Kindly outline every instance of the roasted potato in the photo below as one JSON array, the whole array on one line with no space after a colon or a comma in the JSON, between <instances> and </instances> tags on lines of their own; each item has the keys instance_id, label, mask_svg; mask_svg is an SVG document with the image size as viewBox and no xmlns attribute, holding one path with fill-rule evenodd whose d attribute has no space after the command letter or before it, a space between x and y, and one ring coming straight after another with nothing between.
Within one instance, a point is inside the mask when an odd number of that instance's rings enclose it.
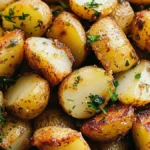
<instances>
[{"instance_id":1,"label":"roasted potato","mask_svg":"<svg viewBox=\"0 0 150 150\"><path fill-rule=\"evenodd\" d=\"M50 83L52 86L56 85L64 79L68 74L72 72L72 65L74 60L72 55L69 49L65 45L61 43L56 40L49 39L36 37L30 37L32 38L28 38L25 42L25 53L31 67L37 71L41 72Z\"/></svg>"},{"instance_id":2,"label":"roasted potato","mask_svg":"<svg viewBox=\"0 0 150 150\"><path fill-rule=\"evenodd\" d=\"M150 11L146 10L139 12L136 14L135 20L134 18L131 28L131 34L132 38L136 43L138 47L142 50L145 50L150 52Z\"/></svg>"},{"instance_id":3,"label":"roasted potato","mask_svg":"<svg viewBox=\"0 0 150 150\"><path fill-rule=\"evenodd\" d=\"M129 2L137 4L150 4L150 0L128 0Z\"/></svg>"},{"instance_id":4,"label":"roasted potato","mask_svg":"<svg viewBox=\"0 0 150 150\"><path fill-rule=\"evenodd\" d=\"M0 37L0 76L5 76L9 77L12 76L17 67L21 64L23 58L24 50L23 46L24 44L24 35L22 31L18 30L15 30L11 32L6 32L4 36Z\"/></svg>"},{"instance_id":5,"label":"roasted potato","mask_svg":"<svg viewBox=\"0 0 150 150\"><path fill-rule=\"evenodd\" d=\"M76 128L75 125L75 121L72 119L74 118L72 118L66 114L59 108L50 108L46 110L42 113L36 118L35 117L34 125L34 129L36 130L43 127L52 126L62 127L75 129Z\"/></svg>"},{"instance_id":6,"label":"roasted potato","mask_svg":"<svg viewBox=\"0 0 150 150\"><path fill-rule=\"evenodd\" d=\"M5 8L5 9L2 13L2 24L3 28L10 30L12 30L16 28L24 31L26 36L42 36L45 32L47 28L50 24L52 21L52 13L50 9L47 4L46 4L40 0L20 0L12 4Z\"/></svg>"},{"instance_id":7,"label":"roasted potato","mask_svg":"<svg viewBox=\"0 0 150 150\"><path fill-rule=\"evenodd\" d=\"M65 45L69 47L75 59L74 65L75 67L79 67L82 64L86 57L87 52L86 51L86 39L85 32L81 24L75 17L75 16L70 13L66 12L62 12L54 21L53 25L52 26L47 33L47 37L50 38L56 38L61 42L65 44Z\"/></svg>"},{"instance_id":8,"label":"roasted potato","mask_svg":"<svg viewBox=\"0 0 150 150\"><path fill-rule=\"evenodd\" d=\"M90 21L91 21L95 20L100 17L105 17L109 15L115 8L117 4L117 0L94 0L96 1L90 0L70 0L69 3L70 1L70 6L73 12L82 18L86 19Z\"/></svg>"},{"instance_id":9,"label":"roasted potato","mask_svg":"<svg viewBox=\"0 0 150 150\"><path fill-rule=\"evenodd\" d=\"M18 0L0 0L0 11L3 11L6 7L12 3L16 2Z\"/></svg>"},{"instance_id":10,"label":"roasted potato","mask_svg":"<svg viewBox=\"0 0 150 150\"><path fill-rule=\"evenodd\" d=\"M92 26L88 33L89 35L90 36L94 38L96 36L100 37L92 43L91 44L92 48L94 51L98 59L99 60L100 60L104 68L108 71L112 71L115 73L130 69L133 66L137 63L138 59L138 58L132 46L129 42L122 30L121 30L115 22L111 17L107 17L101 19L94 24Z\"/></svg>"},{"instance_id":11,"label":"roasted potato","mask_svg":"<svg viewBox=\"0 0 150 150\"><path fill-rule=\"evenodd\" d=\"M92 139L96 141L100 141L103 142L110 141L108 142L115 140L121 136L124 136L132 127L132 126L134 119L134 110L131 106L127 105L114 105L110 107L109 107L107 111L107 115L103 114L103 113L98 115L90 120L87 121L82 125L81 130L82 133Z\"/></svg>"},{"instance_id":12,"label":"roasted potato","mask_svg":"<svg viewBox=\"0 0 150 150\"><path fill-rule=\"evenodd\" d=\"M123 0L123 1L122 3L118 3L115 9L111 14L111 15L115 20L118 26L127 34L129 30L129 27L133 20L135 15L134 16L134 12L132 8L133 7L131 7L129 2L125 0Z\"/></svg>"},{"instance_id":13,"label":"roasted potato","mask_svg":"<svg viewBox=\"0 0 150 150\"><path fill-rule=\"evenodd\" d=\"M116 92L118 95L118 100L125 104L130 104L134 106L143 106L149 103L150 103L150 96L149 94L150 90L149 86L150 88L150 61L145 60L141 60L141 62L136 66L132 69L128 70L129 71L123 72L118 74L115 79L117 80L119 84L117 88Z\"/></svg>"},{"instance_id":14,"label":"roasted potato","mask_svg":"<svg viewBox=\"0 0 150 150\"><path fill-rule=\"evenodd\" d=\"M26 122L23 122L17 119L15 119L11 118L10 120L9 118L5 125L2 129L0 134L1 136L0 148L7 150L27 150L29 148L30 144L30 140L32 132L32 127L31 129L30 123Z\"/></svg>"},{"instance_id":15,"label":"roasted potato","mask_svg":"<svg viewBox=\"0 0 150 150\"><path fill-rule=\"evenodd\" d=\"M5 103L4 103L8 111L19 118L26 120L28 120L32 119L40 114L45 108L48 102L50 90L49 85L47 81L43 79L39 76L35 74L27 74L23 76L22 76L17 80L15 84L8 89L4 95L5 101Z\"/></svg>"},{"instance_id":16,"label":"roasted potato","mask_svg":"<svg viewBox=\"0 0 150 150\"><path fill-rule=\"evenodd\" d=\"M136 115L136 120L133 125L132 131L134 140L137 148L139 150L149 150L150 148L150 127L149 129L150 121L150 110L146 110L142 112L141 112Z\"/></svg>"},{"instance_id":17,"label":"roasted potato","mask_svg":"<svg viewBox=\"0 0 150 150\"><path fill-rule=\"evenodd\" d=\"M75 118L82 119L89 118L93 116L99 109L103 109L106 105L110 97L109 93L109 89L114 90L113 82L113 78L111 74L106 73L105 70L102 69L95 66L87 66L75 71L64 80L61 84L59 88L59 94L58 92L59 97L59 101L64 110L70 115ZM93 109L90 105L90 103L94 104L95 105L97 109ZM97 99L102 104L95 104Z\"/></svg>"},{"instance_id":18,"label":"roasted potato","mask_svg":"<svg viewBox=\"0 0 150 150\"><path fill-rule=\"evenodd\" d=\"M41 128L36 131L33 136L32 144L35 146L36 146L41 150L90 150L89 146L88 145L83 138L81 134L81 133L71 129L67 128L55 127L50 126L48 127Z\"/></svg>"}]
</instances>

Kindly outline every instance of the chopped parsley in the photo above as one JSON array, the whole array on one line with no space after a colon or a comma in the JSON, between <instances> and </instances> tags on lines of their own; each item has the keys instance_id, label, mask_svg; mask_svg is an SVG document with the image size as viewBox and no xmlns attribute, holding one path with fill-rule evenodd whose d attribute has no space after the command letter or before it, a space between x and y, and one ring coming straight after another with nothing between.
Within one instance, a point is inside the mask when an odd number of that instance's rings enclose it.
<instances>
[{"instance_id":1,"label":"chopped parsley","mask_svg":"<svg viewBox=\"0 0 150 150\"><path fill-rule=\"evenodd\" d=\"M60 14L61 10L62 9L55 9L57 10L53 10L52 12L54 16L56 16Z\"/></svg>"},{"instance_id":2,"label":"chopped parsley","mask_svg":"<svg viewBox=\"0 0 150 150\"><path fill-rule=\"evenodd\" d=\"M66 100L68 101L72 101L73 102L75 100L69 99Z\"/></svg>"},{"instance_id":3,"label":"chopped parsley","mask_svg":"<svg viewBox=\"0 0 150 150\"><path fill-rule=\"evenodd\" d=\"M94 1L96 0L91 0L91 2L88 2L84 4L86 7L91 8L96 8L100 5L101 5L103 4L99 4Z\"/></svg>"},{"instance_id":4,"label":"chopped parsley","mask_svg":"<svg viewBox=\"0 0 150 150\"><path fill-rule=\"evenodd\" d=\"M65 3L61 1L59 2L62 7L66 9L68 8L68 5Z\"/></svg>"},{"instance_id":5,"label":"chopped parsley","mask_svg":"<svg viewBox=\"0 0 150 150\"><path fill-rule=\"evenodd\" d=\"M73 106L72 109L75 109L76 106Z\"/></svg>"},{"instance_id":6,"label":"chopped parsley","mask_svg":"<svg viewBox=\"0 0 150 150\"><path fill-rule=\"evenodd\" d=\"M98 41L100 39L100 35L94 35L88 34L88 36L86 37L88 37L87 41L87 45L90 46L91 44L92 43Z\"/></svg>"},{"instance_id":7,"label":"chopped parsley","mask_svg":"<svg viewBox=\"0 0 150 150\"><path fill-rule=\"evenodd\" d=\"M4 107L0 106L0 123L3 127L6 121L5 117L4 116L4 111L5 113Z\"/></svg>"},{"instance_id":8,"label":"chopped parsley","mask_svg":"<svg viewBox=\"0 0 150 150\"><path fill-rule=\"evenodd\" d=\"M75 80L73 84L74 88L75 86L76 88L79 83L81 79L81 76L77 76L76 78L75 76Z\"/></svg>"},{"instance_id":9,"label":"chopped parsley","mask_svg":"<svg viewBox=\"0 0 150 150\"><path fill-rule=\"evenodd\" d=\"M31 15L22 13L22 16L18 16L19 20L25 20L26 18L27 17Z\"/></svg>"},{"instance_id":10,"label":"chopped parsley","mask_svg":"<svg viewBox=\"0 0 150 150\"><path fill-rule=\"evenodd\" d=\"M128 60L126 60L125 66L128 67L130 65Z\"/></svg>"},{"instance_id":11,"label":"chopped parsley","mask_svg":"<svg viewBox=\"0 0 150 150\"><path fill-rule=\"evenodd\" d=\"M135 75L135 79L140 79L141 77L141 73Z\"/></svg>"},{"instance_id":12,"label":"chopped parsley","mask_svg":"<svg viewBox=\"0 0 150 150\"><path fill-rule=\"evenodd\" d=\"M14 14L14 12L12 8L10 8L9 11L9 16L13 16Z\"/></svg>"},{"instance_id":13,"label":"chopped parsley","mask_svg":"<svg viewBox=\"0 0 150 150\"><path fill-rule=\"evenodd\" d=\"M16 46L18 44L18 40L11 39L10 42L10 44L4 48L10 48Z\"/></svg>"},{"instance_id":14,"label":"chopped parsley","mask_svg":"<svg viewBox=\"0 0 150 150\"><path fill-rule=\"evenodd\" d=\"M43 24L43 21L39 20L38 21L38 25L33 28L39 28L37 27L41 28Z\"/></svg>"},{"instance_id":15,"label":"chopped parsley","mask_svg":"<svg viewBox=\"0 0 150 150\"><path fill-rule=\"evenodd\" d=\"M94 11L94 15L97 17L99 17L101 13L95 10Z\"/></svg>"}]
</instances>

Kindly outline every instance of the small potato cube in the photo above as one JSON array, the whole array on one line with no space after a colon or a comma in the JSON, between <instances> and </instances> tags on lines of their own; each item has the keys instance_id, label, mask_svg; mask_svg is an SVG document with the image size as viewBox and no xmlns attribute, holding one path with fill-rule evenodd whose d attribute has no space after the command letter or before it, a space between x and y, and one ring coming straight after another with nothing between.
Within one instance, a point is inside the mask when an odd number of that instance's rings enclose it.
<instances>
[{"instance_id":1,"label":"small potato cube","mask_svg":"<svg viewBox=\"0 0 150 150\"><path fill-rule=\"evenodd\" d=\"M150 61L144 60L142 60L137 66L125 72L119 73L116 77L115 79L118 81L119 85L116 91L118 95L118 99L123 103L126 104L130 104L134 106L143 106L146 104L150 103Z\"/></svg>"},{"instance_id":2,"label":"small potato cube","mask_svg":"<svg viewBox=\"0 0 150 150\"><path fill-rule=\"evenodd\" d=\"M74 60L72 55L69 49L65 45L61 43L56 40L49 39L36 37L30 37L32 38L28 38L25 42L25 53L31 67L37 71L41 72L50 83L52 86L56 85L62 81L68 74L72 72L72 65Z\"/></svg>"}]
</instances>

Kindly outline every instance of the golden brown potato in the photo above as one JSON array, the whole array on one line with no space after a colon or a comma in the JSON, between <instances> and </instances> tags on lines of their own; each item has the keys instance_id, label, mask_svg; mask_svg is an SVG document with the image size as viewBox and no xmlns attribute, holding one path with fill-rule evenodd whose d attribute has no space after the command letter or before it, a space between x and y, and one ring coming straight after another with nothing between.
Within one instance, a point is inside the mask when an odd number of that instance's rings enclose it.
<instances>
[{"instance_id":1,"label":"golden brown potato","mask_svg":"<svg viewBox=\"0 0 150 150\"><path fill-rule=\"evenodd\" d=\"M3 11L6 7L12 3L16 2L18 0L0 0L0 11Z\"/></svg>"},{"instance_id":2,"label":"golden brown potato","mask_svg":"<svg viewBox=\"0 0 150 150\"><path fill-rule=\"evenodd\" d=\"M32 143L33 145L38 147L41 150L90 150L89 146L88 145L85 141L80 133L74 130L67 128L56 127L48 126L50 127L46 127L38 129L34 134L32 140L33 138Z\"/></svg>"},{"instance_id":3,"label":"golden brown potato","mask_svg":"<svg viewBox=\"0 0 150 150\"><path fill-rule=\"evenodd\" d=\"M114 105L110 107L109 107L107 111L107 115L103 114L100 114L88 121L87 121L82 125L81 130L82 133L92 139L96 141L103 141L101 142L111 141L115 140L121 136L124 136L132 127L132 126L134 119L134 110L131 106L127 105Z\"/></svg>"},{"instance_id":4,"label":"golden brown potato","mask_svg":"<svg viewBox=\"0 0 150 150\"><path fill-rule=\"evenodd\" d=\"M109 89L113 91L114 90L113 81L113 77L112 75L107 73L101 68L99 68L95 66L87 66L75 71L66 78L61 84L59 88L59 94L58 92L59 97L59 101L64 110L70 115L75 118L82 119L89 118L93 116L97 112L98 112L106 106L110 97L109 93ZM95 105L95 110L91 105L91 104ZM98 102L95 101L98 100Z\"/></svg>"},{"instance_id":5,"label":"golden brown potato","mask_svg":"<svg viewBox=\"0 0 150 150\"><path fill-rule=\"evenodd\" d=\"M86 57L87 52L86 51L86 39L85 32L81 24L75 17L75 16L70 13L66 12L62 12L54 21L53 25L52 26L47 33L47 37L50 38L55 38L59 40L59 41L63 43L70 48L71 51L75 59L74 65L75 67L79 67L82 64Z\"/></svg>"},{"instance_id":6,"label":"golden brown potato","mask_svg":"<svg viewBox=\"0 0 150 150\"><path fill-rule=\"evenodd\" d=\"M129 2L125 0L123 0L123 1L122 3L118 3L115 9L112 13L111 15L115 20L118 26L127 34L129 30L129 27L133 20L135 15L134 16L134 12L132 8L133 7L131 7Z\"/></svg>"},{"instance_id":7,"label":"golden brown potato","mask_svg":"<svg viewBox=\"0 0 150 150\"><path fill-rule=\"evenodd\" d=\"M117 0L93 0L95 1L91 0L70 0L69 3L70 1L70 6L73 12L82 18L92 21L95 20L100 17L105 17L109 15L115 8L117 4Z\"/></svg>"},{"instance_id":8,"label":"golden brown potato","mask_svg":"<svg viewBox=\"0 0 150 150\"><path fill-rule=\"evenodd\" d=\"M17 119L15 119L11 118L10 120L9 118L5 125L2 129L0 134L1 136L2 141L0 143L0 148L7 150L27 150L29 148L30 144L30 140L32 132L32 127L31 129L30 123L26 122L23 122Z\"/></svg>"},{"instance_id":9,"label":"golden brown potato","mask_svg":"<svg viewBox=\"0 0 150 150\"><path fill-rule=\"evenodd\" d=\"M136 115L136 120L133 125L132 131L134 140L137 148L139 150L149 150L150 148L150 110L146 110L142 112L141 112Z\"/></svg>"},{"instance_id":10,"label":"golden brown potato","mask_svg":"<svg viewBox=\"0 0 150 150\"><path fill-rule=\"evenodd\" d=\"M72 118L66 114L59 108L50 108L46 110L42 113L36 118L35 117L34 125L34 129L36 130L43 127L52 126L62 127L75 129L75 121L72 119L74 118Z\"/></svg>"},{"instance_id":11,"label":"golden brown potato","mask_svg":"<svg viewBox=\"0 0 150 150\"><path fill-rule=\"evenodd\" d=\"M42 36L45 32L47 28L50 24L52 21L52 13L48 5L40 0L20 0L12 4L5 8L5 9L2 13L2 24L3 28L10 30L12 30L16 28L18 29L18 28L24 31L26 36Z\"/></svg>"},{"instance_id":12,"label":"golden brown potato","mask_svg":"<svg viewBox=\"0 0 150 150\"><path fill-rule=\"evenodd\" d=\"M92 37L98 36L99 38L92 43L91 44L92 48L94 51L98 59L99 60L100 60L104 68L108 71L112 71L115 73L127 70L129 69L137 63L138 59L138 58L132 46L129 41L126 37L122 30L121 30L115 22L111 17L107 17L101 19L94 24L92 26L88 33Z\"/></svg>"},{"instance_id":13,"label":"golden brown potato","mask_svg":"<svg viewBox=\"0 0 150 150\"><path fill-rule=\"evenodd\" d=\"M17 67L21 64L23 58L24 50L23 46L24 44L24 34L19 30L15 30L11 32L6 32L4 36L0 37L0 76L8 76L8 77L12 76Z\"/></svg>"},{"instance_id":14,"label":"golden brown potato","mask_svg":"<svg viewBox=\"0 0 150 150\"><path fill-rule=\"evenodd\" d=\"M53 86L56 85L62 81L68 74L72 72L72 65L74 60L72 55L69 49L65 45L61 43L56 40L48 39L44 38L32 37L30 38L28 38L25 42L25 53L28 61L32 68L39 72L41 72L45 77Z\"/></svg>"},{"instance_id":15,"label":"golden brown potato","mask_svg":"<svg viewBox=\"0 0 150 150\"><path fill-rule=\"evenodd\" d=\"M137 4L150 4L150 0L128 0L129 2Z\"/></svg>"},{"instance_id":16,"label":"golden brown potato","mask_svg":"<svg viewBox=\"0 0 150 150\"><path fill-rule=\"evenodd\" d=\"M4 95L5 101L5 105L7 109L10 112L14 115L21 119L28 120L32 119L40 114L45 108L48 102L50 90L48 81L47 81L43 79L39 76L35 74L27 74L23 76L22 76L17 80L15 84L8 89Z\"/></svg>"},{"instance_id":17,"label":"golden brown potato","mask_svg":"<svg viewBox=\"0 0 150 150\"><path fill-rule=\"evenodd\" d=\"M142 50L146 50L150 52L150 11L146 10L139 12L136 14L135 20L134 18L131 28L131 34L132 38L136 43L138 47Z\"/></svg>"}]
</instances>

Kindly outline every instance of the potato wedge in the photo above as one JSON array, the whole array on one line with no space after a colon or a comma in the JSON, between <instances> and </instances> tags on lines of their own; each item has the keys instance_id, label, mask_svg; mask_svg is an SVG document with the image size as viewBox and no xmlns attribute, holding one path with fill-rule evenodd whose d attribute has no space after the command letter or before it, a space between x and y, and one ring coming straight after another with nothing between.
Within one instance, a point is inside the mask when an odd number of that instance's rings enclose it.
<instances>
[{"instance_id":1,"label":"potato wedge","mask_svg":"<svg viewBox=\"0 0 150 150\"><path fill-rule=\"evenodd\" d=\"M134 18L131 28L131 34L132 38L136 43L138 47L142 50L145 50L150 52L150 11L146 10L139 12L136 14L135 20Z\"/></svg>"},{"instance_id":2,"label":"potato wedge","mask_svg":"<svg viewBox=\"0 0 150 150\"><path fill-rule=\"evenodd\" d=\"M127 105L114 105L110 107L109 106L107 113L107 115L104 114L100 114L88 121L87 121L82 125L81 130L82 133L92 139L96 141L106 142L107 141L111 141L115 140L121 136L124 136L132 127L132 126L134 119L134 110L131 106Z\"/></svg>"},{"instance_id":3,"label":"potato wedge","mask_svg":"<svg viewBox=\"0 0 150 150\"><path fill-rule=\"evenodd\" d=\"M88 33L89 33L90 36L99 36L99 39L91 44L92 48L94 51L98 59L99 60L100 60L104 68L108 71L112 71L115 73L130 69L133 66L137 63L138 59L138 58L132 46L129 41L126 37L122 30L121 30L115 22L111 17L107 17L101 19L94 24L92 26Z\"/></svg>"},{"instance_id":4,"label":"potato wedge","mask_svg":"<svg viewBox=\"0 0 150 150\"><path fill-rule=\"evenodd\" d=\"M3 11L6 7L12 3L16 2L18 0L0 0L0 11Z\"/></svg>"},{"instance_id":5,"label":"potato wedge","mask_svg":"<svg viewBox=\"0 0 150 150\"><path fill-rule=\"evenodd\" d=\"M11 118L11 119L8 120L3 128L2 127L1 136L2 142L0 142L0 148L7 150L27 150L29 148L30 144L30 140L32 133L32 129L30 125L30 123L21 121L20 120Z\"/></svg>"},{"instance_id":6,"label":"potato wedge","mask_svg":"<svg viewBox=\"0 0 150 150\"><path fill-rule=\"evenodd\" d=\"M72 119L74 118L72 118L66 114L59 108L50 108L46 110L42 113L36 118L35 117L34 124L34 129L36 130L40 128L50 126L54 126L66 128L70 128L74 129L76 128L75 125L75 121Z\"/></svg>"},{"instance_id":7,"label":"potato wedge","mask_svg":"<svg viewBox=\"0 0 150 150\"><path fill-rule=\"evenodd\" d=\"M129 2L137 4L150 4L150 0L128 0Z\"/></svg>"},{"instance_id":8,"label":"potato wedge","mask_svg":"<svg viewBox=\"0 0 150 150\"><path fill-rule=\"evenodd\" d=\"M70 51L65 45L61 43L56 40L48 39L44 38L32 37L30 38L28 38L25 42L25 53L31 67L37 71L41 72L50 83L52 86L56 85L62 81L68 74L72 72L72 65L74 60Z\"/></svg>"},{"instance_id":9,"label":"potato wedge","mask_svg":"<svg viewBox=\"0 0 150 150\"><path fill-rule=\"evenodd\" d=\"M32 119L40 114L45 108L48 102L49 96L50 91L48 82L39 76L35 74L28 74L23 76L22 76L17 80L15 84L8 89L4 95L5 100L6 98L5 105L6 107L11 113L19 118L26 120L28 120Z\"/></svg>"},{"instance_id":10,"label":"potato wedge","mask_svg":"<svg viewBox=\"0 0 150 150\"><path fill-rule=\"evenodd\" d=\"M12 76L17 67L21 64L23 58L24 50L23 46L24 44L24 34L19 30L15 30L11 32L6 32L4 36L0 37L0 76L5 76L9 77Z\"/></svg>"},{"instance_id":11,"label":"potato wedge","mask_svg":"<svg viewBox=\"0 0 150 150\"><path fill-rule=\"evenodd\" d=\"M109 15L115 8L117 4L117 0L93 0L95 1L91 0L70 0L69 3L70 1L70 6L73 12L82 18L86 19L90 21L96 20L97 18L101 17L105 17Z\"/></svg>"},{"instance_id":12,"label":"potato wedge","mask_svg":"<svg viewBox=\"0 0 150 150\"><path fill-rule=\"evenodd\" d=\"M107 74L104 70L95 66L87 66L75 71L64 80L61 84L59 88L59 101L64 110L70 115L75 118L82 119L89 118L93 116L99 109L103 109L106 105L108 101L110 98L109 91L108 89L114 90L113 82L113 78L111 74ZM97 99L102 104L94 104L97 102L93 102ZM96 109L93 109L90 103L96 105Z\"/></svg>"},{"instance_id":13,"label":"potato wedge","mask_svg":"<svg viewBox=\"0 0 150 150\"><path fill-rule=\"evenodd\" d=\"M82 64L86 57L87 52L86 51L86 39L85 32L81 24L75 17L75 16L70 13L66 12L62 12L54 21L53 25L52 26L47 33L47 37L50 38L55 38L59 40L59 41L63 43L70 48L71 51L75 59L74 66L74 67L78 67Z\"/></svg>"},{"instance_id":14,"label":"potato wedge","mask_svg":"<svg viewBox=\"0 0 150 150\"><path fill-rule=\"evenodd\" d=\"M149 96L150 88L150 61L144 60L142 60L137 66L132 69L129 70L125 72L119 73L117 77L115 79L118 81L119 85L117 88L116 92L118 95L118 100L125 104L130 104L134 106L143 106L149 103L150 103L150 94Z\"/></svg>"},{"instance_id":15,"label":"potato wedge","mask_svg":"<svg viewBox=\"0 0 150 150\"><path fill-rule=\"evenodd\" d=\"M40 0L20 0L8 6L2 13L2 24L3 28L10 30L12 30L16 28L18 29L18 28L24 31L26 36L42 36L45 32L47 28L50 24L52 21L52 13L48 5ZM7 19L8 18L10 19Z\"/></svg>"},{"instance_id":16,"label":"potato wedge","mask_svg":"<svg viewBox=\"0 0 150 150\"><path fill-rule=\"evenodd\" d=\"M136 120L133 125L132 132L135 143L138 150L149 150L150 148L150 127L149 129L150 123L150 110L145 110L145 111L138 113L136 117Z\"/></svg>"},{"instance_id":17,"label":"potato wedge","mask_svg":"<svg viewBox=\"0 0 150 150\"><path fill-rule=\"evenodd\" d=\"M45 127L38 130L34 133L32 143L33 145L38 147L41 150L90 150L90 149L88 145L83 138L80 132L78 132L74 130L68 128L54 127L48 126L50 127Z\"/></svg>"},{"instance_id":18,"label":"potato wedge","mask_svg":"<svg viewBox=\"0 0 150 150\"><path fill-rule=\"evenodd\" d=\"M117 24L124 32L125 33L127 34L129 30L129 27L133 20L135 15L133 10L132 7L131 7L129 2L125 0L122 1L124 2L120 3L122 4L118 3L115 9L111 14L111 15L115 20Z\"/></svg>"}]
</instances>

